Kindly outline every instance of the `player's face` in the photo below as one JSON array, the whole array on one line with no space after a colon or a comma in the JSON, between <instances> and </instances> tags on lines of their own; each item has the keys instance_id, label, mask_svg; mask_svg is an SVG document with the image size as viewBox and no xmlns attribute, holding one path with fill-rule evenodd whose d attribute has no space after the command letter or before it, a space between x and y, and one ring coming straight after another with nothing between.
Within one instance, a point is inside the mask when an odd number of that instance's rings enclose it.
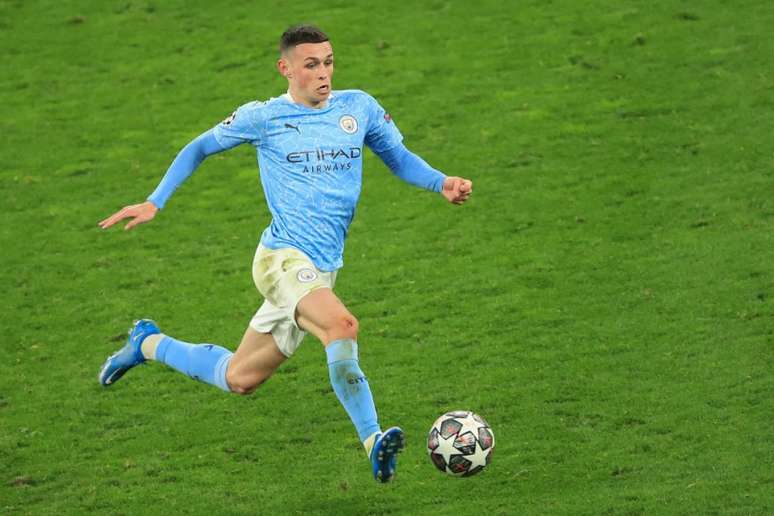
<instances>
[{"instance_id":1,"label":"player's face","mask_svg":"<svg viewBox=\"0 0 774 516\"><path fill-rule=\"evenodd\" d=\"M321 43L306 43L298 45L289 50L278 62L280 73L287 77L291 93L295 100L310 107L318 107L330 97L332 76L334 71L333 52L330 42Z\"/></svg>"}]
</instances>

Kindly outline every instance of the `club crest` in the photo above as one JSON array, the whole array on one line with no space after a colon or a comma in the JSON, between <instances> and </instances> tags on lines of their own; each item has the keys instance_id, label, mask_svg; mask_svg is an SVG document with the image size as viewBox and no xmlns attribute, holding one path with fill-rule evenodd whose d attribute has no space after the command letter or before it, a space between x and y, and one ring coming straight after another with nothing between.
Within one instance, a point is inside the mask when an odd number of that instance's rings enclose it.
<instances>
[{"instance_id":1,"label":"club crest","mask_svg":"<svg viewBox=\"0 0 774 516\"><path fill-rule=\"evenodd\" d=\"M345 115L340 118L339 123L340 127L345 133L350 134L354 134L358 129L358 125L357 121L353 116L349 115Z\"/></svg>"},{"instance_id":2,"label":"club crest","mask_svg":"<svg viewBox=\"0 0 774 516\"><path fill-rule=\"evenodd\" d=\"M305 268L298 271L297 275L297 279L299 282L306 283L311 282L317 279L317 274L313 269Z\"/></svg>"}]
</instances>

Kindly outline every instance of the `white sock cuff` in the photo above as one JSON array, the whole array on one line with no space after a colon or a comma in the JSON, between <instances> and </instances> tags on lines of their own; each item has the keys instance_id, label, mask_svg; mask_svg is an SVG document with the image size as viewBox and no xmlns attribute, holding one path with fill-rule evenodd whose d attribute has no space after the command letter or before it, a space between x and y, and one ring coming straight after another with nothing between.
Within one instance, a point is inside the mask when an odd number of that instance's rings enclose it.
<instances>
[{"instance_id":1,"label":"white sock cuff","mask_svg":"<svg viewBox=\"0 0 774 516\"><path fill-rule=\"evenodd\" d=\"M145 338L141 344L141 352L146 360L156 360L156 353L158 346L161 341L166 335L160 333L158 334L152 334Z\"/></svg>"}]
</instances>

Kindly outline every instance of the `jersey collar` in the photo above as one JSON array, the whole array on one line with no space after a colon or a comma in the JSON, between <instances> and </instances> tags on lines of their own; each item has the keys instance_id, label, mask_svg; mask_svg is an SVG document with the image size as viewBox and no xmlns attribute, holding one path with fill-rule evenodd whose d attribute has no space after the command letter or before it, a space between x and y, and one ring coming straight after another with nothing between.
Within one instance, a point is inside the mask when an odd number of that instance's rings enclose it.
<instances>
[{"instance_id":1,"label":"jersey collar","mask_svg":"<svg viewBox=\"0 0 774 516\"><path fill-rule=\"evenodd\" d=\"M283 94L279 97L285 100L289 103L300 107L304 109L308 109L314 111L322 110L327 109L330 105L330 100L334 97L334 93L332 90L328 98L319 108L310 108L302 104L295 102L290 93L289 88L286 93Z\"/></svg>"}]
</instances>

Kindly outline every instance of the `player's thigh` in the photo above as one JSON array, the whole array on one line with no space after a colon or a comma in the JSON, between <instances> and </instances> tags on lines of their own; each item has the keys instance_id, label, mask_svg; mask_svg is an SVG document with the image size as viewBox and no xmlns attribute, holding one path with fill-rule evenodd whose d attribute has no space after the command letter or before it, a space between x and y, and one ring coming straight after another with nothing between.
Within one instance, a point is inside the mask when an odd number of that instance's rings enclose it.
<instances>
[{"instance_id":1,"label":"player's thigh","mask_svg":"<svg viewBox=\"0 0 774 516\"><path fill-rule=\"evenodd\" d=\"M358 326L357 320L330 288L319 288L302 297L296 306L296 320L299 327L313 334L326 345L332 341L343 338L357 338Z\"/></svg>"},{"instance_id":2,"label":"player's thigh","mask_svg":"<svg viewBox=\"0 0 774 516\"><path fill-rule=\"evenodd\" d=\"M335 279L335 273L319 271L308 257L302 251L292 248L268 249L259 244L253 263L253 278L256 286L266 301L274 307L284 311L290 320L294 315L296 306L299 300L317 288L331 287Z\"/></svg>"},{"instance_id":3,"label":"player's thigh","mask_svg":"<svg viewBox=\"0 0 774 516\"><path fill-rule=\"evenodd\" d=\"M240 344L229 364L228 377L241 384L260 383L272 375L275 370L288 358L279 349L271 333L261 333L248 326Z\"/></svg>"}]
</instances>

